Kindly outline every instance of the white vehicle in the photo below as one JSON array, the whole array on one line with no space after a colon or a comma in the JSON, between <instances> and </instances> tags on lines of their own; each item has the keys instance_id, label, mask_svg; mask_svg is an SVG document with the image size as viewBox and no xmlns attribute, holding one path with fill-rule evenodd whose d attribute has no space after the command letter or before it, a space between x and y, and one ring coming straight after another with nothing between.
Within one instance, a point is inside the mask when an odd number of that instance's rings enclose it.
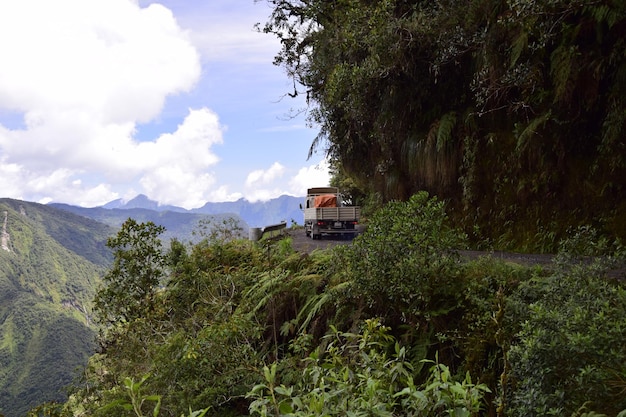
<instances>
[{"instance_id":1,"label":"white vehicle","mask_svg":"<svg viewBox=\"0 0 626 417\"><path fill-rule=\"evenodd\" d=\"M344 206L343 201L336 187L320 187L308 189L304 209L304 224L306 236L310 236L313 239L319 239L325 234L329 235L332 234L348 237L354 237L358 232L358 224L360 216L360 207L354 206Z\"/></svg>"}]
</instances>

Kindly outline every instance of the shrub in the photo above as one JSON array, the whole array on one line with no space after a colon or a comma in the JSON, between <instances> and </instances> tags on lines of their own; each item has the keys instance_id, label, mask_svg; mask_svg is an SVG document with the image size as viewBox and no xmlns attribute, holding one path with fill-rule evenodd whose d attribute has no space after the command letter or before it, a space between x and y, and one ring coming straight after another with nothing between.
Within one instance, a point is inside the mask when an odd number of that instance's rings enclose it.
<instances>
[{"instance_id":1,"label":"shrub","mask_svg":"<svg viewBox=\"0 0 626 417\"><path fill-rule=\"evenodd\" d=\"M529 305L529 316L523 323L516 342L512 345L509 356L514 384L508 405L510 416L570 415L583 407L612 415L626 407L626 399L623 395L626 377L626 350L623 345L626 334L626 289L623 284L607 278L606 259L615 259L621 249L619 245L608 245L604 242L595 240L595 235L586 228L580 230L561 246L571 252L561 254L560 259L569 259L569 262L561 262L553 275L538 283L538 299ZM592 255L597 256L601 247L610 252L599 258L585 258L584 248Z\"/></svg>"},{"instance_id":2,"label":"shrub","mask_svg":"<svg viewBox=\"0 0 626 417\"><path fill-rule=\"evenodd\" d=\"M373 215L365 232L356 239L348 256L356 292L363 296L375 313L407 319L418 318L427 320L446 313L456 306L459 295L458 287L459 259L457 250L465 243L465 236L448 225L443 203L433 198L429 198L427 193L421 191L405 202L391 202Z\"/></svg>"},{"instance_id":3,"label":"shrub","mask_svg":"<svg viewBox=\"0 0 626 417\"><path fill-rule=\"evenodd\" d=\"M360 415L367 416L468 416L477 415L481 407L483 395L489 390L483 385L472 384L468 373L462 382L455 381L447 367L443 364L433 363L428 380L422 387L414 383L411 364L406 360L406 350L389 334L390 328L381 325L379 319L366 320L360 334L344 333L334 330L327 335L325 349L319 349L306 359L301 381L297 384L289 386L280 384L277 363L264 368L265 382L254 387L247 396L254 399L250 406L251 415L265 416L280 415L297 417L317 415L330 416Z\"/></svg>"}]
</instances>

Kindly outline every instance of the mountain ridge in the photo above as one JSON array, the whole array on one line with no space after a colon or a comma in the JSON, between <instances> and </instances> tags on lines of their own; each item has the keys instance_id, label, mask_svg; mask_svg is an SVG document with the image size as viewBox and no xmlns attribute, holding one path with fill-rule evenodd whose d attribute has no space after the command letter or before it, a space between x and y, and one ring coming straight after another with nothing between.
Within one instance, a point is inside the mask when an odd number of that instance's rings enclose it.
<instances>
[{"instance_id":1,"label":"mountain ridge","mask_svg":"<svg viewBox=\"0 0 626 417\"><path fill-rule=\"evenodd\" d=\"M208 202L199 208L189 209L171 205L162 205L158 202L150 199L145 194L140 194L130 200L117 199L100 206L87 208L64 203L48 203L50 206L66 210L115 226L120 224L119 220L112 222L108 219L111 213L126 214L133 214L135 219L146 218L147 210L162 214L158 216L167 216L161 213L177 213L205 215L233 215L241 217L247 227L262 227L283 222L301 222L303 217L300 207L301 202L304 197L296 197L288 195L282 195L276 198L265 201L252 202L243 198L235 201L219 202ZM102 210L112 210L108 212Z\"/></svg>"}]
</instances>

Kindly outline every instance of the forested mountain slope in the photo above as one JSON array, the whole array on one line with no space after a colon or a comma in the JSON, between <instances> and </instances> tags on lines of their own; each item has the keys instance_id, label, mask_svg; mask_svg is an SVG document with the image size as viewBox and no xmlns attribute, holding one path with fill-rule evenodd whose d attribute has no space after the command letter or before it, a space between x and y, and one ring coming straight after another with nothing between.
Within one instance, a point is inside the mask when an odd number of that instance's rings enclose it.
<instances>
[{"instance_id":1,"label":"forested mountain slope","mask_svg":"<svg viewBox=\"0 0 626 417\"><path fill-rule=\"evenodd\" d=\"M52 400L64 400L64 388L75 378L77 369L84 366L88 357L94 350L95 332L91 325L91 304L97 286L105 268L110 264L112 257L106 245L107 238L115 234L115 230L98 222L40 204L8 199L0 199L0 231L3 245L0 249L0 414L10 417L23 415L33 405Z\"/></svg>"}]
</instances>

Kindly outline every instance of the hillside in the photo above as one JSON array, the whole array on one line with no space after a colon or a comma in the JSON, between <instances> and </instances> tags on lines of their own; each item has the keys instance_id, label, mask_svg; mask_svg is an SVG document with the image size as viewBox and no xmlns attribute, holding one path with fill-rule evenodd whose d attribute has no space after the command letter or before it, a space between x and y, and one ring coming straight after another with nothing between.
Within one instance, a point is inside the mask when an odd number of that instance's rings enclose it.
<instances>
[{"instance_id":1,"label":"hillside","mask_svg":"<svg viewBox=\"0 0 626 417\"><path fill-rule=\"evenodd\" d=\"M9 199L0 199L2 245L0 249L0 414L10 417L23 415L32 406L47 401L65 399L64 389L74 378L76 369L83 366L94 349L95 332L90 323L91 300L104 270L112 258L106 247L106 239L116 232L113 228L89 219L44 205Z\"/></svg>"},{"instance_id":2,"label":"hillside","mask_svg":"<svg viewBox=\"0 0 626 417\"><path fill-rule=\"evenodd\" d=\"M140 415L178 416L359 415L413 415L436 416L452 414L472 416L623 415L626 404L621 383L626 377L626 351L622 350L626 323L626 294L624 283L610 278L609 269L624 265L626 254L621 244L603 241L592 228L581 228L560 246L564 249L548 265L529 265L495 254L468 258L457 249L466 247L465 235L449 225L444 203L421 192L406 202L392 202L370 216L368 226L351 244L319 240L311 249L302 231L290 230L290 238L262 246L245 240L216 240L191 246L174 243L166 254L159 253L158 229L129 222L111 242L115 255L114 266L103 278L104 290L98 294L96 313L111 324L98 341L102 349L85 376L89 388L76 390L70 401L55 408L53 415L131 416L130 405L142 403Z\"/></svg>"},{"instance_id":3,"label":"hillside","mask_svg":"<svg viewBox=\"0 0 626 417\"><path fill-rule=\"evenodd\" d=\"M452 220L469 235L473 243L491 241L503 249L530 252L554 252L572 228L592 224L608 236L626 239L626 113L625 49L626 11L623 1L512 1L490 0L437 2L407 1L340 3L312 0L293 8L293 2L269 0L274 9L262 31L275 35L282 46L274 58L306 93L312 118L321 133L312 144L314 149L321 141L338 177L364 194L384 201L403 201L421 190L448 202Z\"/></svg>"}]
</instances>

